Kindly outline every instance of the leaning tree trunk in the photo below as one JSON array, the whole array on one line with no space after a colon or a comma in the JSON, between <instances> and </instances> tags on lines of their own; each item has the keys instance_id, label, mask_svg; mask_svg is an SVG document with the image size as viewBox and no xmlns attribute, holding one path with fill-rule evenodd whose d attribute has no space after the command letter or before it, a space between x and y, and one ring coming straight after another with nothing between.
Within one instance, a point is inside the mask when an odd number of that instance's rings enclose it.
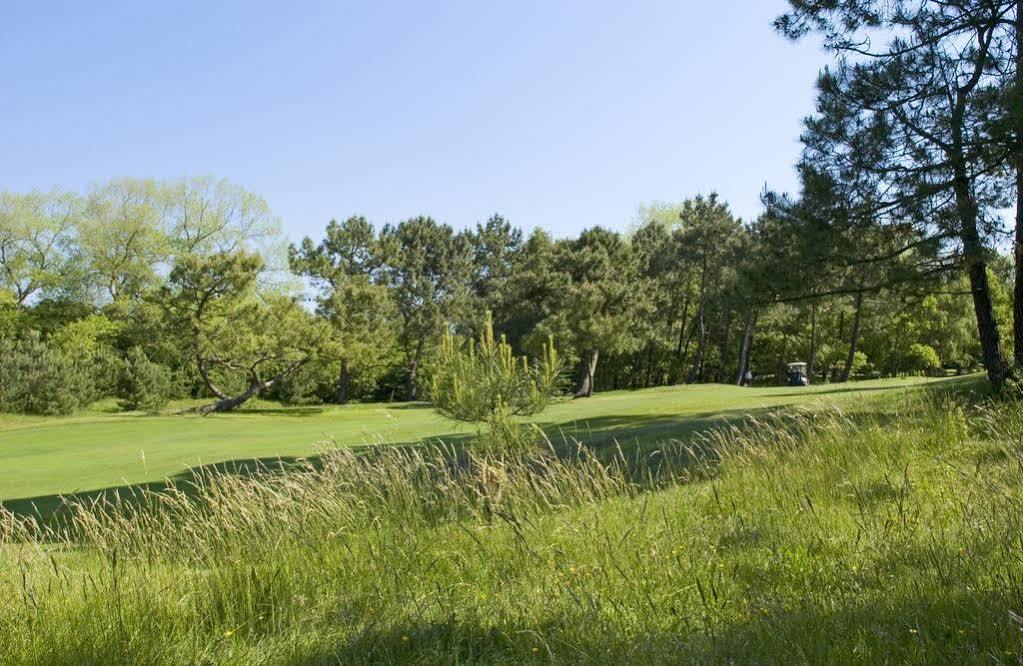
<instances>
[{"instance_id":1,"label":"leaning tree trunk","mask_svg":"<svg viewBox=\"0 0 1023 666\"><path fill-rule=\"evenodd\" d=\"M223 398L213 403L199 407L195 410L201 414L208 414L216 412L222 412L233 411L249 400L268 388L261 383L255 383L250 385L248 389L242 393L236 396Z\"/></svg>"},{"instance_id":2,"label":"leaning tree trunk","mask_svg":"<svg viewBox=\"0 0 1023 666\"><path fill-rule=\"evenodd\" d=\"M301 359L288 366L269 381L262 380L254 365L251 371L251 378L248 388L241 394L230 397L210 383L215 393L220 399L213 403L198 407L194 411L204 415L216 412L222 412L233 411L252 398L270 389L278 383L293 374L306 363L309 359Z\"/></svg>"},{"instance_id":3,"label":"leaning tree trunk","mask_svg":"<svg viewBox=\"0 0 1023 666\"><path fill-rule=\"evenodd\" d=\"M597 365L599 354L599 349L595 348L582 355L577 376L576 389L574 397L578 398L591 397L594 390L594 376Z\"/></svg>"},{"instance_id":4,"label":"leaning tree trunk","mask_svg":"<svg viewBox=\"0 0 1023 666\"><path fill-rule=\"evenodd\" d=\"M347 359L342 360L338 379L337 392L337 403L343 405L348 401L351 376L350 368Z\"/></svg>"},{"instance_id":5,"label":"leaning tree trunk","mask_svg":"<svg viewBox=\"0 0 1023 666\"><path fill-rule=\"evenodd\" d=\"M851 372L855 361L855 356L857 349L861 323L863 296L863 292L861 291L856 293L855 302L855 309L850 338L850 343L847 358L839 379L840 383L848 382L851 376Z\"/></svg>"}]
</instances>

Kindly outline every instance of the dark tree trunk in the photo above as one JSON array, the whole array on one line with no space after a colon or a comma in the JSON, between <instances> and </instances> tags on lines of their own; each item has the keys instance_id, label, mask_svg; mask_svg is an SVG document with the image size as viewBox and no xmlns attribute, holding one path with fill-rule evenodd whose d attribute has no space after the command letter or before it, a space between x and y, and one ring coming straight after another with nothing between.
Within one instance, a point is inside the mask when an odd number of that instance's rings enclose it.
<instances>
[{"instance_id":1,"label":"dark tree trunk","mask_svg":"<svg viewBox=\"0 0 1023 666\"><path fill-rule=\"evenodd\" d=\"M811 306L811 334L810 343L807 361L807 379L810 384L814 384L814 377L817 348L817 305L815 301Z\"/></svg>"},{"instance_id":2,"label":"dark tree trunk","mask_svg":"<svg viewBox=\"0 0 1023 666\"><path fill-rule=\"evenodd\" d=\"M1023 155L1017 164L1016 181L1017 204L1015 225L1014 250L1015 267L1013 295L1014 359L1016 367L1023 367Z\"/></svg>"},{"instance_id":3,"label":"dark tree trunk","mask_svg":"<svg viewBox=\"0 0 1023 666\"><path fill-rule=\"evenodd\" d=\"M337 403L343 405L348 401L349 395L348 396L351 377L350 368L347 359L342 361L338 379L337 392Z\"/></svg>"},{"instance_id":4,"label":"dark tree trunk","mask_svg":"<svg viewBox=\"0 0 1023 666\"><path fill-rule=\"evenodd\" d=\"M729 354L732 341L732 315L730 312L726 318L724 330L719 351L719 366L716 373L715 383L724 383L725 379L725 374L727 371Z\"/></svg>"},{"instance_id":5,"label":"dark tree trunk","mask_svg":"<svg viewBox=\"0 0 1023 666\"><path fill-rule=\"evenodd\" d=\"M864 295L862 291L856 293L855 300L855 309L850 338L849 350L845 364L838 381L843 383L849 381L856 354L861 324L862 307Z\"/></svg>"},{"instance_id":6,"label":"dark tree trunk","mask_svg":"<svg viewBox=\"0 0 1023 666\"><path fill-rule=\"evenodd\" d=\"M964 255L967 265L983 361L990 382L995 390L1000 390L1009 372L1003 355L988 279L986 258L977 227L977 208L972 196L969 179L965 165L960 159L954 163L954 175L953 184L961 227Z\"/></svg>"},{"instance_id":7,"label":"dark tree trunk","mask_svg":"<svg viewBox=\"0 0 1023 666\"><path fill-rule=\"evenodd\" d=\"M786 378L786 374L787 362L786 357L789 341L787 336L784 336L780 354L776 368L776 381L779 383L783 383Z\"/></svg>"},{"instance_id":8,"label":"dark tree trunk","mask_svg":"<svg viewBox=\"0 0 1023 666\"><path fill-rule=\"evenodd\" d=\"M697 347L687 381L688 385L694 383L702 371L703 359L705 353L706 333L706 325L702 306L697 316L698 322L697 322L699 333Z\"/></svg>"},{"instance_id":9,"label":"dark tree trunk","mask_svg":"<svg viewBox=\"0 0 1023 666\"><path fill-rule=\"evenodd\" d=\"M740 349L736 384L742 386L745 372L751 368L751 350L756 317L751 311L747 316L742 339L740 345Z\"/></svg>"},{"instance_id":10,"label":"dark tree trunk","mask_svg":"<svg viewBox=\"0 0 1023 666\"><path fill-rule=\"evenodd\" d=\"M418 371L421 357L424 345L424 341L420 340L417 344L415 352L410 360L406 380L406 402L416 401L417 393Z\"/></svg>"},{"instance_id":11,"label":"dark tree trunk","mask_svg":"<svg viewBox=\"0 0 1023 666\"><path fill-rule=\"evenodd\" d=\"M405 397L407 402L415 401L416 397L418 374L419 358L413 358L410 363L409 366L406 379L406 393Z\"/></svg>"},{"instance_id":12,"label":"dark tree trunk","mask_svg":"<svg viewBox=\"0 0 1023 666\"><path fill-rule=\"evenodd\" d=\"M263 381L254 367L251 371L251 378L249 386L244 392L236 396L228 396L218 389L215 391L220 399L213 403L195 408L195 411L203 415L218 412L233 411L252 398L271 388L279 382L295 372L306 363L308 359L303 359L292 364L283 370L272 379L268 381Z\"/></svg>"},{"instance_id":13,"label":"dark tree trunk","mask_svg":"<svg viewBox=\"0 0 1023 666\"><path fill-rule=\"evenodd\" d=\"M685 343L685 320L690 318L690 297L685 296L685 301L682 305L682 322L678 327L678 346L675 350L675 355L681 363L682 351L682 347Z\"/></svg>"},{"instance_id":14,"label":"dark tree trunk","mask_svg":"<svg viewBox=\"0 0 1023 666\"><path fill-rule=\"evenodd\" d=\"M264 386L260 384L253 384L244 392L238 396L223 398L213 403L197 408L196 411L201 414L207 414L217 412L222 412L233 411L249 400L265 390Z\"/></svg>"},{"instance_id":15,"label":"dark tree trunk","mask_svg":"<svg viewBox=\"0 0 1023 666\"><path fill-rule=\"evenodd\" d=\"M577 398L590 397L594 390L594 376L597 365L600 350L595 348L582 355L577 376L576 389L574 396Z\"/></svg>"},{"instance_id":16,"label":"dark tree trunk","mask_svg":"<svg viewBox=\"0 0 1023 666\"><path fill-rule=\"evenodd\" d=\"M695 321L693 326L688 326L688 314L690 306L689 298L687 297L684 305L674 361L670 370L671 374L670 382L676 384L680 382L691 338L693 334L692 331L695 326ZM687 330L690 331L689 335L686 334Z\"/></svg>"},{"instance_id":17,"label":"dark tree trunk","mask_svg":"<svg viewBox=\"0 0 1023 666\"><path fill-rule=\"evenodd\" d=\"M1015 160L1015 184L1017 201L1015 220L1014 251L1015 265L1013 310L1014 358L1016 367L1023 367L1023 127L1016 127L1015 138L1017 142ZM1017 0L1016 5L1015 28L1016 55L1015 70L1015 80L1017 101L1023 96L1023 0Z\"/></svg>"}]
</instances>

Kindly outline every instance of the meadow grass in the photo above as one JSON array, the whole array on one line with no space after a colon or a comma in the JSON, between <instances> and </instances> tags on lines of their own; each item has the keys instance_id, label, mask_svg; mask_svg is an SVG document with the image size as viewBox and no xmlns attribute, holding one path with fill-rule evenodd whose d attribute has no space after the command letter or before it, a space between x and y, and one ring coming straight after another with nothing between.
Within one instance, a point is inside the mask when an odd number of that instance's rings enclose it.
<instances>
[{"instance_id":1,"label":"meadow grass","mask_svg":"<svg viewBox=\"0 0 1023 666\"><path fill-rule=\"evenodd\" d=\"M149 492L119 505L77 505L72 522L55 531L7 512L0 521L0 661L12 663L227 663L504 662L613 663L752 662L763 663L878 662L1017 663L1023 655L1019 615L1023 613L1023 406L985 403L943 391L841 402L763 415L650 449L570 448L544 442L528 454L479 456L454 446L380 447L362 453L340 448L283 473L248 476L203 473L191 491Z\"/></svg>"}]
</instances>

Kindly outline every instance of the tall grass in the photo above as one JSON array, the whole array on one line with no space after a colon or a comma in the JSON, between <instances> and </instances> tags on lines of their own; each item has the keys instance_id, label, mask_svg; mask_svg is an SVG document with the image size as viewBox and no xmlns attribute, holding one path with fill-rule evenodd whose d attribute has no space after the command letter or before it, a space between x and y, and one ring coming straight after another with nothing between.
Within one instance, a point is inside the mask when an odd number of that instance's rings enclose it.
<instances>
[{"instance_id":1,"label":"tall grass","mask_svg":"<svg viewBox=\"0 0 1023 666\"><path fill-rule=\"evenodd\" d=\"M808 410L707 433L694 442L671 442L643 455L547 445L528 455L476 455L445 447L389 448L359 454L340 449L285 473L202 476L193 488L73 506L69 521L47 525L8 514L0 516L0 663L166 663L555 662L584 663L899 661L1016 663L1023 653L1018 613L1023 615L1023 409L1016 405L980 406L946 398L908 398L851 415L834 409Z\"/></svg>"}]
</instances>

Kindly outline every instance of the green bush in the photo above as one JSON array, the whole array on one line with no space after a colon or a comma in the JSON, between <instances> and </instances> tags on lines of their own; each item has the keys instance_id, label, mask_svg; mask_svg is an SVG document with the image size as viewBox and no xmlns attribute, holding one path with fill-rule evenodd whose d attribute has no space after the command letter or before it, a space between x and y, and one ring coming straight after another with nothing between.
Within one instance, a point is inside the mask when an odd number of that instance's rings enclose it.
<instances>
[{"instance_id":1,"label":"green bush","mask_svg":"<svg viewBox=\"0 0 1023 666\"><path fill-rule=\"evenodd\" d=\"M158 411L168 403L172 392L172 379L170 369L151 361L140 347L133 347L128 352L117 387L117 395L120 407L127 411L142 410L150 412Z\"/></svg>"},{"instance_id":2,"label":"green bush","mask_svg":"<svg viewBox=\"0 0 1023 666\"><path fill-rule=\"evenodd\" d=\"M904 358L904 369L910 372L931 373L941 368L941 361L937 353L931 346L915 343L909 346L909 348Z\"/></svg>"},{"instance_id":3,"label":"green bush","mask_svg":"<svg viewBox=\"0 0 1023 666\"><path fill-rule=\"evenodd\" d=\"M479 340L469 338L460 343L450 334L445 338L431 376L431 395L435 406L442 414L457 420L486 424L487 430L480 433L480 442L492 448L517 448L528 443L528 438L514 418L538 413L545 408L558 388L563 369L551 340L544 346L542 358L531 365L525 357L515 357L504 336L498 341L494 336L491 317L488 312L483 332Z\"/></svg>"},{"instance_id":4,"label":"green bush","mask_svg":"<svg viewBox=\"0 0 1023 666\"><path fill-rule=\"evenodd\" d=\"M90 403L96 396L92 359L78 360L52 349L42 340L38 332L32 331L25 338L15 341L5 340L0 351L0 410L7 412L50 415L66 415Z\"/></svg>"}]
</instances>

